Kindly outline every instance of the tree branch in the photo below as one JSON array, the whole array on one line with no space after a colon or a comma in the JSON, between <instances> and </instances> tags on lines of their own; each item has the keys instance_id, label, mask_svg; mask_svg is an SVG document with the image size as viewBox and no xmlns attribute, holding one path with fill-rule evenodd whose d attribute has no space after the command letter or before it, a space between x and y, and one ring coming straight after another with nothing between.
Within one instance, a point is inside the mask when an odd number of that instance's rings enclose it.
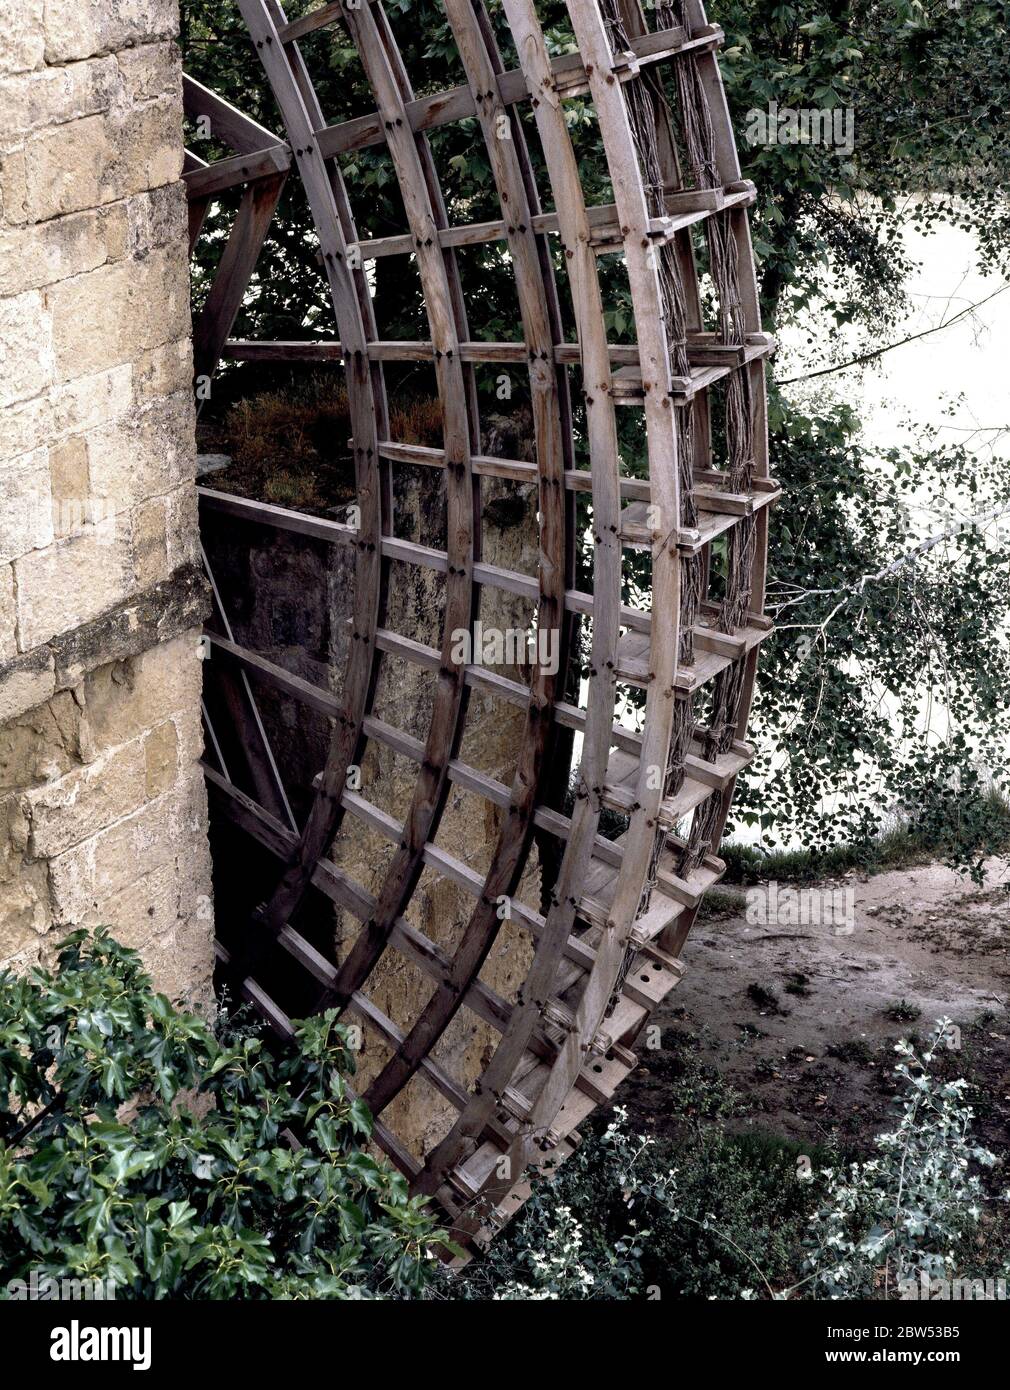
<instances>
[{"instance_id":1,"label":"tree branch","mask_svg":"<svg viewBox=\"0 0 1010 1390\"><path fill-rule=\"evenodd\" d=\"M886 353L906 344L925 338L955 324L1010 288L1010 285L1005 284L982 300L967 306L951 317L938 324L902 339L835 365L825 367L805 375L786 378L776 383L781 386L807 381L864 364L877 359Z\"/></svg>"},{"instance_id":2,"label":"tree branch","mask_svg":"<svg viewBox=\"0 0 1010 1390\"><path fill-rule=\"evenodd\" d=\"M828 588L805 589L777 604L772 600L769 605L776 613L814 596L850 595L863 592L867 586L891 577L905 566L943 542L970 528L979 528L1010 513L1010 500L1000 506L974 515L924 539L911 549L890 562L877 571L863 575L851 584ZM817 627L823 629L825 624L790 624L781 626L780 631L790 627ZM835 608L827 621L844 605L844 599Z\"/></svg>"}]
</instances>

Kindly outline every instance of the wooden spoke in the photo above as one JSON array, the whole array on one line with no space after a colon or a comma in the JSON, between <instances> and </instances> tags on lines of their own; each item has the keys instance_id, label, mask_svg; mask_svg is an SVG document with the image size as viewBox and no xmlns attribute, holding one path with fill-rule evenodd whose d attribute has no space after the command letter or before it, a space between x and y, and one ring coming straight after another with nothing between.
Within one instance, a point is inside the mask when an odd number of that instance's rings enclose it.
<instances>
[{"instance_id":1,"label":"wooden spoke","mask_svg":"<svg viewBox=\"0 0 1010 1390\"><path fill-rule=\"evenodd\" d=\"M460 287L451 254L445 256L430 232L446 224L445 210L432 191L436 184L433 164L424 139L415 140L404 118L404 102L410 98L407 79L381 9L367 5L357 8L346 7L342 16L383 115L387 143L413 236L435 357L435 373L443 419L446 477L448 543L440 667L425 749L409 811L374 911L343 962L324 1000L343 1007L368 976L387 945L394 920L403 912L423 869L423 848L438 828L448 789L447 766L461 739L467 704L467 689L455 650L455 633L470 630L478 611L478 594L474 576L475 530L479 523L479 494L475 488L471 459L480 432L474 397L464 376L458 342L467 336Z\"/></svg>"},{"instance_id":2,"label":"wooden spoke","mask_svg":"<svg viewBox=\"0 0 1010 1390\"><path fill-rule=\"evenodd\" d=\"M236 109L218 95L186 75L184 79L184 107L187 118L207 121L213 137L238 153L210 164L187 151L184 175L189 205L189 239L192 252L212 203L227 189L242 188L240 206L205 304L194 322L194 370L198 381L209 382L216 369L262 249L292 162L287 144ZM198 401L206 397L198 391Z\"/></svg>"}]
</instances>

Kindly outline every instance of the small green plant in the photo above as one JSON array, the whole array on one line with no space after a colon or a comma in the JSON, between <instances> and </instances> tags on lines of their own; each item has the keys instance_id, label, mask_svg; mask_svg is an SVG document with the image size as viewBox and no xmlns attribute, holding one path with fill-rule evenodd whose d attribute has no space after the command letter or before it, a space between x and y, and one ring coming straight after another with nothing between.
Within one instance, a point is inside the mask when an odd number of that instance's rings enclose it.
<instances>
[{"instance_id":1,"label":"small green plant","mask_svg":"<svg viewBox=\"0 0 1010 1390\"><path fill-rule=\"evenodd\" d=\"M62 944L55 972L0 973L0 1299L11 1282L38 1276L111 1281L117 1298L350 1298L418 1295L430 1276L433 1249L445 1239L422 1202L409 1197L405 1180L366 1152L373 1126L368 1110L348 1089L354 1054L332 1011L297 1024L294 1045L275 1051L244 1029L224 1043L205 1022L155 993L137 955L103 933L76 932Z\"/></svg>"},{"instance_id":2,"label":"small green plant","mask_svg":"<svg viewBox=\"0 0 1010 1390\"><path fill-rule=\"evenodd\" d=\"M752 983L747 988L747 995L752 1004L762 1013L777 1015L784 1015L787 1011L783 1010L780 1001L774 992L757 983Z\"/></svg>"},{"instance_id":3,"label":"small green plant","mask_svg":"<svg viewBox=\"0 0 1010 1390\"><path fill-rule=\"evenodd\" d=\"M679 1058L679 1076L670 1079L671 1104L680 1122L676 1140L631 1135L626 1111L617 1106L604 1132L588 1136L567 1163L534 1179L533 1194L511 1225L450 1286L447 1277L439 1281L434 1297L475 1299L531 1299L740 1298L752 1287L765 1292L797 1282L803 1237L816 1201L808 1170L828 1158L824 1152L767 1134L725 1135L719 1125L734 1113L733 1092L716 1076L707 1075L688 1044Z\"/></svg>"},{"instance_id":4,"label":"small green plant","mask_svg":"<svg viewBox=\"0 0 1010 1390\"><path fill-rule=\"evenodd\" d=\"M921 1016L921 1009L903 998L887 1006L884 1010L884 1015L889 1019L895 1022L916 1022Z\"/></svg>"},{"instance_id":5,"label":"small green plant","mask_svg":"<svg viewBox=\"0 0 1010 1390\"><path fill-rule=\"evenodd\" d=\"M924 1275L930 1279L951 1277L957 1254L980 1221L984 1195L979 1175L970 1171L972 1165L993 1166L996 1156L969 1139L973 1110L965 1103L966 1080L940 1081L931 1070L935 1055L950 1035L950 1020L940 1019L920 1056L908 1042L899 1042L895 1049L900 1059L895 1069L905 1086L897 1100L902 1112L897 1127L876 1137L876 1157L825 1172L826 1187L823 1204L810 1225L808 1266L821 1296L850 1299L892 1297L900 1283Z\"/></svg>"},{"instance_id":6,"label":"small green plant","mask_svg":"<svg viewBox=\"0 0 1010 1390\"><path fill-rule=\"evenodd\" d=\"M829 1044L826 1048L826 1054L844 1063L855 1066L869 1066L875 1061L875 1055L873 1049L865 1039L859 1038Z\"/></svg>"}]
</instances>

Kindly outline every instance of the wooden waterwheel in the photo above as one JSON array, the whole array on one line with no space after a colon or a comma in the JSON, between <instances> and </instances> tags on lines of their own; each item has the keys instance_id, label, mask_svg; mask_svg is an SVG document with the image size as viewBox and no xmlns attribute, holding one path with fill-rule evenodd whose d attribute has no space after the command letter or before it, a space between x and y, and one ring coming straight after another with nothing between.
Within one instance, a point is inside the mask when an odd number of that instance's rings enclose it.
<instances>
[{"instance_id":1,"label":"wooden waterwheel","mask_svg":"<svg viewBox=\"0 0 1010 1390\"><path fill-rule=\"evenodd\" d=\"M234 822L277 860L272 892L221 955L243 991L282 1035L291 1022L272 996L268 954L279 949L314 981L316 1008L336 1008L384 1048L361 1089L376 1118L376 1140L417 1190L439 1200L463 1243L480 1243L523 1201L526 1169L570 1153L579 1125L637 1063L630 1044L682 973L681 952L705 890L722 874L718 851L736 779L754 755L744 739L760 643L771 627L762 612L769 503L764 364L774 344L761 330L747 215L755 189L742 180L716 55L722 36L696 0L570 0L550 5L552 33L568 25L571 52L552 57L538 0L442 0L467 84L417 98L381 0L337 0L289 22L277 0L238 0L287 131L282 142L191 82L190 111L214 112L234 158L189 171L193 235L218 188L245 183L241 216L198 331L199 370L210 372L219 356L330 362L348 391L356 494L352 525L204 490L204 508L345 547L354 583L347 662L324 691L235 643L219 612L208 640L246 699L260 680L330 716L332 736L308 814L298 824L282 795L249 796L208 753L208 782ZM226 340L290 162L310 202L337 329L334 342L250 344ZM535 658L524 681L461 655L454 636L472 629L487 590L523 597L561 664ZM434 128L476 118L501 212L495 220L450 226L428 137ZM498 363L528 377L533 461L484 453L474 369ZM484 559L481 497L488 480L535 490L538 560L528 573ZM359 238L340 167L367 146L387 151L407 222L400 233L376 241ZM457 256L499 242L514 275L522 340L484 341L478 303L466 302ZM372 101L353 119L329 125L315 94L305 40L328 26L342 26ZM407 360L433 369L442 421L442 447L423 447L390 437L388 365ZM428 326L424 341L383 341L378 334L368 271L379 258L399 258L419 279ZM473 692L488 693L522 712L511 784L468 765L463 755ZM438 471L444 479L444 548L427 547L397 536L394 474L405 465ZM491 803L497 817L486 872L477 873L436 838L454 788ZM426 567L441 576L440 645L396 627L389 574L399 564ZM397 729L376 711L382 664L394 658L432 673L424 738ZM473 902L464 928L447 950L408 919L413 895L425 870L449 877ZM412 766L413 788L401 818L370 802L356 776L372 741ZM425 996L406 1025L393 1021L369 993L378 969L395 955L426 977ZM421 1154L396 1131L394 1101L420 1078L448 1116ZM377 887L367 888L340 864L341 836L361 822L392 846ZM451 1074L439 1052L447 1028L466 1016L494 1032L475 1078ZM321 893L358 924L340 952L320 950L298 928L306 900ZM511 999L496 994L480 971L505 927L526 941L526 977ZM574 102L592 113L599 139L593 187L609 186L606 203L586 201L587 154L577 154L566 114ZM622 264L635 327L619 345L608 341L607 262ZM515 896L534 846L546 838L557 847L540 912ZM630 467L623 411L635 413L642 453ZM559 758L574 790L566 803L557 797Z\"/></svg>"}]
</instances>

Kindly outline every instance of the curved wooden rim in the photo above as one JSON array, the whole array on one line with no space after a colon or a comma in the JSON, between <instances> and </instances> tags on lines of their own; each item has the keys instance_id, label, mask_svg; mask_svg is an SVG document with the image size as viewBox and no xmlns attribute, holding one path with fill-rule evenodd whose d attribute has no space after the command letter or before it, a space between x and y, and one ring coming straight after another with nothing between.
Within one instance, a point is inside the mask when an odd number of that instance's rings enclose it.
<instances>
[{"instance_id":1,"label":"curved wooden rim","mask_svg":"<svg viewBox=\"0 0 1010 1390\"><path fill-rule=\"evenodd\" d=\"M357 762L363 742L363 721L374 690L376 675L376 632L386 605L380 540L389 514L382 504L389 485L380 475L379 437L388 433L388 408L381 368L369 362L365 345L377 333L363 271L349 268L347 231L353 232L353 219L339 178L334 178L319 153L313 134L323 119L298 51L286 53L278 38L278 22L283 23L283 12L276 0L239 0L240 7L280 108L317 229L336 320L348 360L347 387L354 437L354 453L360 522L355 545L355 585L350 657L345 681L343 705L336 718L324 775L297 848L269 903L261 911L258 922L265 936L275 936L292 916L305 893L315 865L339 827L348 768ZM240 959L250 972L258 952L255 937Z\"/></svg>"}]
</instances>

